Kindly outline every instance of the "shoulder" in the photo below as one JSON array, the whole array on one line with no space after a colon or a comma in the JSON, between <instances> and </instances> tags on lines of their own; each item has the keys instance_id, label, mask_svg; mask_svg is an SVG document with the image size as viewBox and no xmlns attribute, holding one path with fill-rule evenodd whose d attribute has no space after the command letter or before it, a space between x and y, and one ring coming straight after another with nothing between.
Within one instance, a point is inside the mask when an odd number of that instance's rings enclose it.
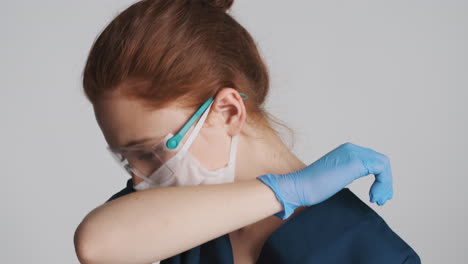
<instances>
[{"instance_id":1,"label":"shoulder","mask_svg":"<svg viewBox=\"0 0 468 264\"><path fill-rule=\"evenodd\" d=\"M127 184L126 182L126 187L122 189L116 193L111 196L105 203L106 203L113 200L128 194L136 191L133 188L133 183L132 179L128 179Z\"/></svg>"},{"instance_id":2,"label":"shoulder","mask_svg":"<svg viewBox=\"0 0 468 264\"><path fill-rule=\"evenodd\" d=\"M270 263L270 256L282 259L284 263L346 263L353 259L362 264L379 263L383 264L392 263L401 263L411 255L415 261L409 263L418 263L419 258L410 246L370 207L365 203L348 188L345 188L328 199L318 204L308 207L278 228L266 242L263 254L264 263Z\"/></svg>"}]
</instances>

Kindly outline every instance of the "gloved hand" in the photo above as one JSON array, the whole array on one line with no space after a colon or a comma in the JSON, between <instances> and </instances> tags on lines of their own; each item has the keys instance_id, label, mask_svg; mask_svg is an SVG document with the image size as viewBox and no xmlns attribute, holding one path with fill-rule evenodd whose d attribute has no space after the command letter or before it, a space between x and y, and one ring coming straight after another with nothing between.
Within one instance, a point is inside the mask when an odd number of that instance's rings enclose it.
<instances>
[{"instance_id":1,"label":"gloved hand","mask_svg":"<svg viewBox=\"0 0 468 264\"><path fill-rule=\"evenodd\" d=\"M362 147L348 142L339 146L308 166L300 170L286 174L267 174L256 177L272 189L276 196L283 206L283 211L277 213L274 215L284 220L288 218L298 206L310 206L321 202L329 198L355 180L362 177L370 174L374 174L375 180L370 189L370 202L376 202L380 206L393 197L392 174L388 157L371 149Z\"/></svg>"}]
</instances>

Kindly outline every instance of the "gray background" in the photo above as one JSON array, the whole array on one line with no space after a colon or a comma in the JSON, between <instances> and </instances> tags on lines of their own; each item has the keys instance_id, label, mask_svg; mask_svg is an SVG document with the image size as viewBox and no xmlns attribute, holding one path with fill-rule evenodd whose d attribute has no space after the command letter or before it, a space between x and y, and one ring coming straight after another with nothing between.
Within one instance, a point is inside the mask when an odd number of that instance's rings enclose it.
<instances>
[{"instance_id":1,"label":"gray background","mask_svg":"<svg viewBox=\"0 0 468 264\"><path fill-rule=\"evenodd\" d=\"M437 1L298 1L236 0L231 12L254 36L271 71L272 89L267 105L268 109L295 130L294 152L308 165L338 145L347 141L376 150L390 157L395 183L395 197L382 208L368 202L368 191L374 177L370 176L350 184L349 188L384 218L391 228L414 248L425 263L466 263L468 238L466 197L468 142L464 135L468 135L467 101L468 35L468 1L441 0ZM1 164L2 168L0 259L1 263L77 263L72 242L73 232L85 214L124 187L127 177L105 150L105 142L94 118L92 108L81 92L80 77L85 59L93 40L113 16L133 2L128 0L83 0L3 1L0 16L1 39L0 60ZM291 142L290 134L284 133L285 140Z\"/></svg>"}]
</instances>

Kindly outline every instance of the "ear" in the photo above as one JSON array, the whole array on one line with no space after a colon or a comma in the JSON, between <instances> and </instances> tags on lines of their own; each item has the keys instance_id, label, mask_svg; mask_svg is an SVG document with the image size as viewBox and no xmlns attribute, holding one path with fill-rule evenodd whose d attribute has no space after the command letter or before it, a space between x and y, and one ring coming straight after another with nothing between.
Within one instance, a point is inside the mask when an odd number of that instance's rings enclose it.
<instances>
[{"instance_id":1,"label":"ear","mask_svg":"<svg viewBox=\"0 0 468 264\"><path fill-rule=\"evenodd\" d=\"M242 98L238 91L232 88L227 87L222 89L217 93L215 97L208 116L206 122L211 126L219 126L225 128L230 136L236 135L240 133L245 122L246 116L246 109Z\"/></svg>"}]
</instances>

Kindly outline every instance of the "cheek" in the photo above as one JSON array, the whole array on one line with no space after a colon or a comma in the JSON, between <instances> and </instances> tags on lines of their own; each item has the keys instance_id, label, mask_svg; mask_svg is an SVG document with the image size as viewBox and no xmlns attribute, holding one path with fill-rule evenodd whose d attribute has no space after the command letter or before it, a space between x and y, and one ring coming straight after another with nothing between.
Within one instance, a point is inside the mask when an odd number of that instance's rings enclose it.
<instances>
[{"instance_id":1,"label":"cheek","mask_svg":"<svg viewBox=\"0 0 468 264\"><path fill-rule=\"evenodd\" d=\"M228 163L229 159L229 155L231 139L227 134L215 133L207 134L209 133L204 134L200 133L194 141L189 149L190 153L199 161L202 166L209 170L215 170L226 167Z\"/></svg>"},{"instance_id":2,"label":"cheek","mask_svg":"<svg viewBox=\"0 0 468 264\"><path fill-rule=\"evenodd\" d=\"M132 175L132 178L133 182L135 185L138 184L144 180L139 177Z\"/></svg>"}]
</instances>

